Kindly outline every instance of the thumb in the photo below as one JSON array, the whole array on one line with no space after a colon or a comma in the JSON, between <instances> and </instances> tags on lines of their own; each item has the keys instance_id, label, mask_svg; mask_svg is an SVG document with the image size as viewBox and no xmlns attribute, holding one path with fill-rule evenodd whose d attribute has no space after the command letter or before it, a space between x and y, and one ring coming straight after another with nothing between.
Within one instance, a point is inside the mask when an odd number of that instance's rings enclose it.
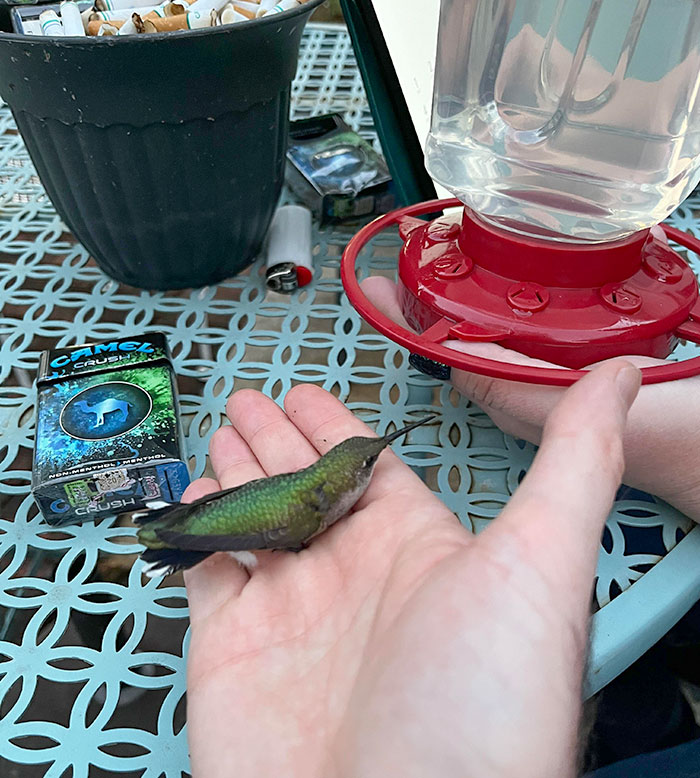
<instances>
[{"instance_id":1,"label":"thumb","mask_svg":"<svg viewBox=\"0 0 700 778\"><path fill-rule=\"evenodd\" d=\"M614 360L596 368L566 391L545 425L541 447L526 477L499 518L483 535L490 531L496 543L504 542L519 553L525 547L528 565L537 569L545 581L560 583L553 590L568 602L562 605L588 605L603 525L608 515L624 469L623 438L628 411L637 394L641 381L640 370L625 360Z\"/></svg>"}]
</instances>

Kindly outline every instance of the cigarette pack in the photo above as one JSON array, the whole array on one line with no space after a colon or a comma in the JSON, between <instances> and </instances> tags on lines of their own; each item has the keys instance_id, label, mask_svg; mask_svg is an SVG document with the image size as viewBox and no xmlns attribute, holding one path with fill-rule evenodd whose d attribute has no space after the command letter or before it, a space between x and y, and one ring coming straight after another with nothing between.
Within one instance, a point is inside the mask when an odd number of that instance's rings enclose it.
<instances>
[{"instance_id":1,"label":"cigarette pack","mask_svg":"<svg viewBox=\"0 0 700 778\"><path fill-rule=\"evenodd\" d=\"M395 206L396 200L391 177L383 157L374 150L370 144L354 131L336 113L291 122L287 155L286 182L299 199L312 210L322 223L357 218L389 211Z\"/></svg>"},{"instance_id":2,"label":"cigarette pack","mask_svg":"<svg viewBox=\"0 0 700 778\"><path fill-rule=\"evenodd\" d=\"M42 352L37 379L37 420L32 479L33 495L46 521L53 525L65 525L136 509L151 501L177 502L189 483L177 406L175 378L165 337L158 332Z\"/></svg>"}]
</instances>

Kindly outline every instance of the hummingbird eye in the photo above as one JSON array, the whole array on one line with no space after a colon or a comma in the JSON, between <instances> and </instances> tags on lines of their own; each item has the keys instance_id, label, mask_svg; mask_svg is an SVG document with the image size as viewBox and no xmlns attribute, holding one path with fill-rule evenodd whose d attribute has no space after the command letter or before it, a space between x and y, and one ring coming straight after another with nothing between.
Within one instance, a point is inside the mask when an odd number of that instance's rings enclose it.
<instances>
[{"instance_id":1,"label":"hummingbird eye","mask_svg":"<svg viewBox=\"0 0 700 778\"><path fill-rule=\"evenodd\" d=\"M364 460L363 466L365 467L369 467L374 464L378 457L379 456L375 454L368 457Z\"/></svg>"}]
</instances>

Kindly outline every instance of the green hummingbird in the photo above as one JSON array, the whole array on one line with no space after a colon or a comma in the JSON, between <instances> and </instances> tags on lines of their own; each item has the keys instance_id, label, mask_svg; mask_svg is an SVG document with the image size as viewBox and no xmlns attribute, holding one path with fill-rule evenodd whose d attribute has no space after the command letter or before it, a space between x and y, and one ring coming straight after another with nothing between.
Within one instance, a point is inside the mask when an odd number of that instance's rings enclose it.
<instances>
[{"instance_id":1,"label":"green hummingbird","mask_svg":"<svg viewBox=\"0 0 700 778\"><path fill-rule=\"evenodd\" d=\"M258 479L236 487L213 493L188 504L148 503L147 509L131 513L132 520L139 526L137 538L147 548L140 557L145 564L143 572L151 578L192 567L214 552L228 551L244 565L252 567L256 561L253 551L266 549L300 551L315 537L348 513L368 487L376 460L385 447L411 430L435 418L431 415L383 437L352 437L337 445L312 465L299 471Z\"/></svg>"}]
</instances>

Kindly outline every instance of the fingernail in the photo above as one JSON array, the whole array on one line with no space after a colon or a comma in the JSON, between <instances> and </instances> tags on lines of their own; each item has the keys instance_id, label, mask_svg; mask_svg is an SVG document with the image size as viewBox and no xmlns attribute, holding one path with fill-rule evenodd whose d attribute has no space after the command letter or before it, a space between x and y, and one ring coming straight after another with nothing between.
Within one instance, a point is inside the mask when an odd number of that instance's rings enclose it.
<instances>
[{"instance_id":1,"label":"fingernail","mask_svg":"<svg viewBox=\"0 0 700 778\"><path fill-rule=\"evenodd\" d=\"M451 367L442 363L430 359L414 353L411 353L408 360L410 365L422 373L430 377L440 380L446 381L450 379L451 375Z\"/></svg>"},{"instance_id":2,"label":"fingernail","mask_svg":"<svg viewBox=\"0 0 700 778\"><path fill-rule=\"evenodd\" d=\"M642 376L639 368L629 363L625 363L620 369L615 377L615 382L626 408L629 409L637 396L641 383Z\"/></svg>"}]
</instances>

